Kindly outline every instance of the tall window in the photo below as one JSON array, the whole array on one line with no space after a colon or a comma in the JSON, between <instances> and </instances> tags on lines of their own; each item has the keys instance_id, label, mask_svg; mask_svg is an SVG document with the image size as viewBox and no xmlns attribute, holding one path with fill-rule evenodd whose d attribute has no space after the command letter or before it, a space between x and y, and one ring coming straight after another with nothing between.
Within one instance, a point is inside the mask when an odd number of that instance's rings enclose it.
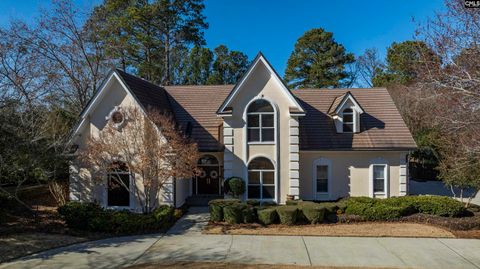
<instances>
[{"instance_id":1,"label":"tall window","mask_svg":"<svg viewBox=\"0 0 480 269\"><path fill-rule=\"evenodd\" d=\"M373 168L373 183L374 193L384 193L385 191L385 179L386 181L385 174L385 170L386 166L384 165L374 165Z\"/></svg>"},{"instance_id":2,"label":"tall window","mask_svg":"<svg viewBox=\"0 0 480 269\"><path fill-rule=\"evenodd\" d=\"M275 199L275 172L274 167L270 160L264 157L258 157L251 161L248 166L248 199Z\"/></svg>"},{"instance_id":3,"label":"tall window","mask_svg":"<svg viewBox=\"0 0 480 269\"><path fill-rule=\"evenodd\" d=\"M354 126L353 111L351 108L347 108L343 110L343 132L353 132L354 130Z\"/></svg>"},{"instance_id":4,"label":"tall window","mask_svg":"<svg viewBox=\"0 0 480 269\"><path fill-rule=\"evenodd\" d=\"M250 104L247 111L247 132L248 142L273 142L275 134L274 129L275 124L274 121L274 109L268 101L261 99L259 99Z\"/></svg>"},{"instance_id":5,"label":"tall window","mask_svg":"<svg viewBox=\"0 0 480 269\"><path fill-rule=\"evenodd\" d=\"M328 193L328 165L317 165L316 168L316 188L317 193Z\"/></svg>"},{"instance_id":6,"label":"tall window","mask_svg":"<svg viewBox=\"0 0 480 269\"><path fill-rule=\"evenodd\" d=\"M130 207L130 177L131 175L128 168L124 163L120 162L116 162L112 164L112 165L108 174L107 182L108 186L107 193L107 206Z\"/></svg>"}]
</instances>

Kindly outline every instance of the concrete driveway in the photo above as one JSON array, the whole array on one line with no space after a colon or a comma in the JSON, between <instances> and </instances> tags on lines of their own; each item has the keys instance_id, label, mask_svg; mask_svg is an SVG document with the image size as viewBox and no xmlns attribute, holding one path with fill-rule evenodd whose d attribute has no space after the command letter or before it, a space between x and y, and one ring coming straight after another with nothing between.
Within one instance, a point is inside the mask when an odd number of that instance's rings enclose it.
<instances>
[{"instance_id":1,"label":"concrete driveway","mask_svg":"<svg viewBox=\"0 0 480 269\"><path fill-rule=\"evenodd\" d=\"M311 236L264 236L224 235L201 235L201 229L209 217L203 208L194 208L184 217L164 236L158 235L126 237L97 241L45 252L27 257L12 263L1 265L0 268L120 268L127 265L166 261L215 261L260 264L293 264L306 265L413 268L480 268L480 240L450 239L394 238L317 237Z\"/></svg>"}]
</instances>

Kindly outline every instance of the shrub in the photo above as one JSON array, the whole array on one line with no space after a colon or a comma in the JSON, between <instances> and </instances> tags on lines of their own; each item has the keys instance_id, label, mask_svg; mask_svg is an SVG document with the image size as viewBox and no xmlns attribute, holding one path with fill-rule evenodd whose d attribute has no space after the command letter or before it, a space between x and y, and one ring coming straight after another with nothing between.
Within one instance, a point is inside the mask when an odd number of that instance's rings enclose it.
<instances>
[{"instance_id":1,"label":"shrub","mask_svg":"<svg viewBox=\"0 0 480 269\"><path fill-rule=\"evenodd\" d=\"M243 213L243 222L246 223L253 223L257 221L256 213L254 207L250 206L247 205L243 210L242 215Z\"/></svg>"},{"instance_id":2,"label":"shrub","mask_svg":"<svg viewBox=\"0 0 480 269\"><path fill-rule=\"evenodd\" d=\"M287 200L286 203L286 205L298 205L304 201L302 200Z\"/></svg>"},{"instance_id":3,"label":"shrub","mask_svg":"<svg viewBox=\"0 0 480 269\"><path fill-rule=\"evenodd\" d=\"M364 211L362 215L365 219L373 221L378 220L390 220L397 219L404 215L404 214L406 207L398 207L390 206L383 204L378 204L376 205L368 208Z\"/></svg>"},{"instance_id":4,"label":"shrub","mask_svg":"<svg viewBox=\"0 0 480 269\"><path fill-rule=\"evenodd\" d=\"M325 214L325 208L319 205L315 205L307 204L302 206L301 205L301 210L306 220L312 224L315 224L323 222Z\"/></svg>"},{"instance_id":5,"label":"shrub","mask_svg":"<svg viewBox=\"0 0 480 269\"><path fill-rule=\"evenodd\" d=\"M368 201L358 200L352 198L347 201L347 206L345 212L347 214L362 216L363 216L364 213L366 209L367 209L374 206L373 199L372 202Z\"/></svg>"},{"instance_id":6,"label":"shrub","mask_svg":"<svg viewBox=\"0 0 480 269\"><path fill-rule=\"evenodd\" d=\"M87 203L70 202L59 208L59 212L65 220L68 226L74 229L115 234L136 234L145 232L149 232L167 229L172 225L175 220L174 215L175 210L171 207L167 206L161 206L149 214L137 214L126 210L122 211L106 210L95 204Z\"/></svg>"},{"instance_id":7,"label":"shrub","mask_svg":"<svg viewBox=\"0 0 480 269\"><path fill-rule=\"evenodd\" d=\"M162 222L163 225L168 226L175 221L175 210L174 208L167 205L161 205L152 212L153 216L157 222Z\"/></svg>"},{"instance_id":8,"label":"shrub","mask_svg":"<svg viewBox=\"0 0 480 269\"><path fill-rule=\"evenodd\" d=\"M297 219L298 211L297 206L284 205L286 206L281 206L277 207L277 213L279 217L280 221L281 224L290 225L294 225L297 221Z\"/></svg>"},{"instance_id":9,"label":"shrub","mask_svg":"<svg viewBox=\"0 0 480 269\"><path fill-rule=\"evenodd\" d=\"M247 205L254 206L260 206L260 204L261 204L259 200L247 200L246 203Z\"/></svg>"},{"instance_id":10,"label":"shrub","mask_svg":"<svg viewBox=\"0 0 480 269\"><path fill-rule=\"evenodd\" d=\"M239 196L244 194L245 192L245 184L244 180L238 177L231 177L225 181L226 185L228 185L228 189L227 187L228 192L232 194L235 197L239 197Z\"/></svg>"},{"instance_id":11,"label":"shrub","mask_svg":"<svg viewBox=\"0 0 480 269\"><path fill-rule=\"evenodd\" d=\"M70 227L74 229L87 230L89 229L89 222L94 218L101 214L103 210L98 204L92 203L69 202L64 205L58 208L59 214L62 215L65 220L66 224Z\"/></svg>"},{"instance_id":12,"label":"shrub","mask_svg":"<svg viewBox=\"0 0 480 269\"><path fill-rule=\"evenodd\" d=\"M269 225L275 223L278 219L278 215L275 207L268 207L266 208L259 208L257 211L258 219L261 224L265 225Z\"/></svg>"},{"instance_id":13,"label":"shrub","mask_svg":"<svg viewBox=\"0 0 480 269\"><path fill-rule=\"evenodd\" d=\"M240 200L234 199L214 199L216 200L212 200L209 202L210 220L216 222L220 222L224 220L223 208L228 205L230 205L236 203L240 203Z\"/></svg>"},{"instance_id":14,"label":"shrub","mask_svg":"<svg viewBox=\"0 0 480 269\"><path fill-rule=\"evenodd\" d=\"M466 209L463 203L454 199L449 197L439 196L408 196L406 197L401 197L412 202L410 203L418 212L428 214L447 217L457 217L465 214Z\"/></svg>"},{"instance_id":15,"label":"shrub","mask_svg":"<svg viewBox=\"0 0 480 269\"><path fill-rule=\"evenodd\" d=\"M243 204L239 204L235 203L236 204L231 204L223 207L223 211L224 219L227 223L232 224L238 224L243 223L243 210L247 207Z\"/></svg>"}]
</instances>

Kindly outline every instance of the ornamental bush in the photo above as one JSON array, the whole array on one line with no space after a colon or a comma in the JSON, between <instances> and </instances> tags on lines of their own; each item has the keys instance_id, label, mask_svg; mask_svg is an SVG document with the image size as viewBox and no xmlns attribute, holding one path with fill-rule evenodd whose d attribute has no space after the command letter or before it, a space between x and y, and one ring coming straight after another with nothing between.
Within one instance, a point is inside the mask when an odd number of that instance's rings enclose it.
<instances>
[{"instance_id":1,"label":"ornamental bush","mask_svg":"<svg viewBox=\"0 0 480 269\"><path fill-rule=\"evenodd\" d=\"M466 211L465 207L463 203L452 198L443 196L407 196L405 197L400 197L400 199L404 199L406 204L407 203L416 209L420 213L440 216L447 217L456 217L464 215Z\"/></svg>"},{"instance_id":2,"label":"ornamental bush","mask_svg":"<svg viewBox=\"0 0 480 269\"><path fill-rule=\"evenodd\" d=\"M408 207L403 207L397 206L399 207L384 205L386 204L377 204L376 206L370 207L365 210L361 216L362 216L367 220L373 221L382 220L392 220L397 219L403 216Z\"/></svg>"},{"instance_id":3,"label":"ornamental bush","mask_svg":"<svg viewBox=\"0 0 480 269\"><path fill-rule=\"evenodd\" d=\"M225 182L225 185L228 185L227 189L230 194L237 198L244 194L245 192L245 184L244 180L238 177L230 177L232 178L228 178Z\"/></svg>"},{"instance_id":4,"label":"ornamental bush","mask_svg":"<svg viewBox=\"0 0 480 269\"><path fill-rule=\"evenodd\" d=\"M277 222L278 218L278 215L275 207L268 207L266 208L261 208L257 209L258 220L261 224L265 225L269 225Z\"/></svg>"},{"instance_id":5,"label":"ornamental bush","mask_svg":"<svg viewBox=\"0 0 480 269\"><path fill-rule=\"evenodd\" d=\"M325 208L319 205L306 204L306 205L301 206L301 211L303 215L309 223L314 224L322 223L324 219L325 213Z\"/></svg>"},{"instance_id":6,"label":"ornamental bush","mask_svg":"<svg viewBox=\"0 0 480 269\"><path fill-rule=\"evenodd\" d=\"M209 204L210 217L210 221L219 222L224 221L224 214L223 209L225 206L237 203L240 203L240 200L236 199L216 199L210 201Z\"/></svg>"},{"instance_id":7,"label":"ornamental bush","mask_svg":"<svg viewBox=\"0 0 480 269\"><path fill-rule=\"evenodd\" d=\"M148 232L161 231L168 229L175 221L175 210L171 207L163 205L159 207L149 214L137 214L126 210L122 211L106 210L95 204L89 203L70 202L58 209L59 214L63 217L67 225L73 229L97 232L102 232L119 235L136 234Z\"/></svg>"},{"instance_id":8,"label":"ornamental bush","mask_svg":"<svg viewBox=\"0 0 480 269\"><path fill-rule=\"evenodd\" d=\"M243 213L243 222L246 223L253 223L257 221L256 212L255 213L255 208L252 206L247 205L243 210L242 215Z\"/></svg>"},{"instance_id":9,"label":"ornamental bush","mask_svg":"<svg viewBox=\"0 0 480 269\"><path fill-rule=\"evenodd\" d=\"M281 224L289 225L293 225L297 222L297 218L298 212L297 206L291 206L287 205L285 206L278 206L276 210Z\"/></svg>"},{"instance_id":10,"label":"ornamental bush","mask_svg":"<svg viewBox=\"0 0 480 269\"><path fill-rule=\"evenodd\" d=\"M57 209L58 213L63 217L65 221L68 226L74 229L83 230L88 230L90 229L89 225L91 220L96 217L103 213L104 210L97 204L93 203L82 203L73 201L67 203Z\"/></svg>"},{"instance_id":11,"label":"ornamental bush","mask_svg":"<svg viewBox=\"0 0 480 269\"><path fill-rule=\"evenodd\" d=\"M227 205L223 207L223 211L224 219L227 223L232 224L238 224L243 223L244 219L243 216L243 211L246 207L246 205L238 203L234 203L234 204Z\"/></svg>"}]
</instances>

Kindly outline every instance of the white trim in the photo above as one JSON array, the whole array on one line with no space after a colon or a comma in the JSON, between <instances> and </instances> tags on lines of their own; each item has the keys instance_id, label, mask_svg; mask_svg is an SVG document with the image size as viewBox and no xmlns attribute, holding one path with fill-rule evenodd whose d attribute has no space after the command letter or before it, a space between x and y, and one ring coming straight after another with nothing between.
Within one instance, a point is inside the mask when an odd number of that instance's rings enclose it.
<instances>
[{"instance_id":1,"label":"white trim","mask_svg":"<svg viewBox=\"0 0 480 269\"><path fill-rule=\"evenodd\" d=\"M128 95L134 100L135 100L142 109L142 111L145 115L145 110L141 103L139 102L138 101L136 97L131 93L128 87L124 84L122 79L119 76L115 70L106 81L102 88L96 93L92 100L81 114L80 116L81 120L80 122L72 134L70 138L69 143L73 140L85 123L88 115L89 115L90 111L91 110L96 106L98 101L102 99L105 94L105 90L106 88L111 86L112 80L114 76Z\"/></svg>"},{"instance_id":2,"label":"white trim","mask_svg":"<svg viewBox=\"0 0 480 269\"><path fill-rule=\"evenodd\" d=\"M218 111L223 112L224 110L230 103L237 94L239 90L243 85L246 80L248 79L252 72L260 61L263 63L274 78L277 83L280 84L281 89L285 92L290 100L300 111L300 112L305 113L303 109L291 93L285 86L281 80L276 74L276 73L270 65L266 60L263 55L259 55L258 59L251 65L247 73L243 78L234 88L228 99L224 102ZM222 113L220 116L224 116ZM229 114L224 114L227 115Z\"/></svg>"},{"instance_id":3,"label":"white trim","mask_svg":"<svg viewBox=\"0 0 480 269\"><path fill-rule=\"evenodd\" d=\"M356 102L354 97L353 97L351 93L347 93L347 94L344 98L342 102L337 107L335 111L335 114L339 114L340 110L344 110L342 108L349 99L354 105L355 110L359 113L361 114L365 112L364 111L361 107L358 102Z\"/></svg>"},{"instance_id":4,"label":"white trim","mask_svg":"<svg viewBox=\"0 0 480 269\"><path fill-rule=\"evenodd\" d=\"M108 183L109 177L111 173L107 173L107 174L104 181L105 183L103 190L103 206L105 209L122 210L127 210L134 211L136 210L135 201L136 198L134 189L132 188L136 188L135 180L134 179L134 175L130 172L118 172L115 174L128 174L129 176L129 189L131 190L128 190L129 194L129 206L109 206L108 203L108 187L109 189Z\"/></svg>"},{"instance_id":5,"label":"white trim","mask_svg":"<svg viewBox=\"0 0 480 269\"><path fill-rule=\"evenodd\" d=\"M251 161L248 161L248 150L250 145L275 145L274 149L274 153L275 159L274 161L267 157L274 165L275 169L275 182L276 180L275 189L275 202L279 203L279 174L280 176L279 169L279 146L279 134L278 130L279 118L278 108L275 102L269 98L260 96L256 96L248 102L244 109L242 118L244 122L242 129L242 134L243 138L242 145L243 148L242 159L245 165L243 171L243 178L248 178L248 163ZM247 132L247 112L248 108L252 103L258 99L262 99L268 101L274 110L274 142L267 142L266 144L254 142L253 144L248 143ZM250 160L256 157L266 157L262 155L257 155L250 158ZM245 196L247 199L248 195L246 191Z\"/></svg>"},{"instance_id":6,"label":"white trim","mask_svg":"<svg viewBox=\"0 0 480 269\"><path fill-rule=\"evenodd\" d=\"M257 158L262 157L267 159L271 162L274 167L274 169L255 169L252 171L265 171L269 172L273 171L274 173L274 189L275 195L273 199L259 199L257 200L264 201L273 201L277 203L278 203L278 188L279 184L278 175L278 163L275 163L272 159L267 156L261 154L257 154L253 156L252 156L248 162L246 164L246 168L247 176L245 177L246 187L245 196L247 200L248 198L248 180L249 182L248 175L248 171L249 171L248 167L251 161L252 161ZM261 179L261 182L260 187L264 186L263 185L263 179ZM262 188L260 188L260 192L263 192Z\"/></svg>"},{"instance_id":7,"label":"white trim","mask_svg":"<svg viewBox=\"0 0 480 269\"><path fill-rule=\"evenodd\" d=\"M370 161L369 170L369 197L375 198L386 198L390 197L389 183L390 179L389 171L389 167L388 163L385 159L381 158L377 158ZM373 168L375 166L384 166L384 175L385 179L384 184L384 192L374 192L374 173Z\"/></svg>"},{"instance_id":8,"label":"white trim","mask_svg":"<svg viewBox=\"0 0 480 269\"><path fill-rule=\"evenodd\" d=\"M332 161L327 158L321 157L318 159L314 160L312 170L313 168L312 176L313 174L313 184L314 200L329 200L331 199L332 189L332 181L333 174ZM326 192L317 192L317 166L320 166L318 165L323 165L328 167L327 175L328 177L328 191Z\"/></svg>"}]
</instances>

